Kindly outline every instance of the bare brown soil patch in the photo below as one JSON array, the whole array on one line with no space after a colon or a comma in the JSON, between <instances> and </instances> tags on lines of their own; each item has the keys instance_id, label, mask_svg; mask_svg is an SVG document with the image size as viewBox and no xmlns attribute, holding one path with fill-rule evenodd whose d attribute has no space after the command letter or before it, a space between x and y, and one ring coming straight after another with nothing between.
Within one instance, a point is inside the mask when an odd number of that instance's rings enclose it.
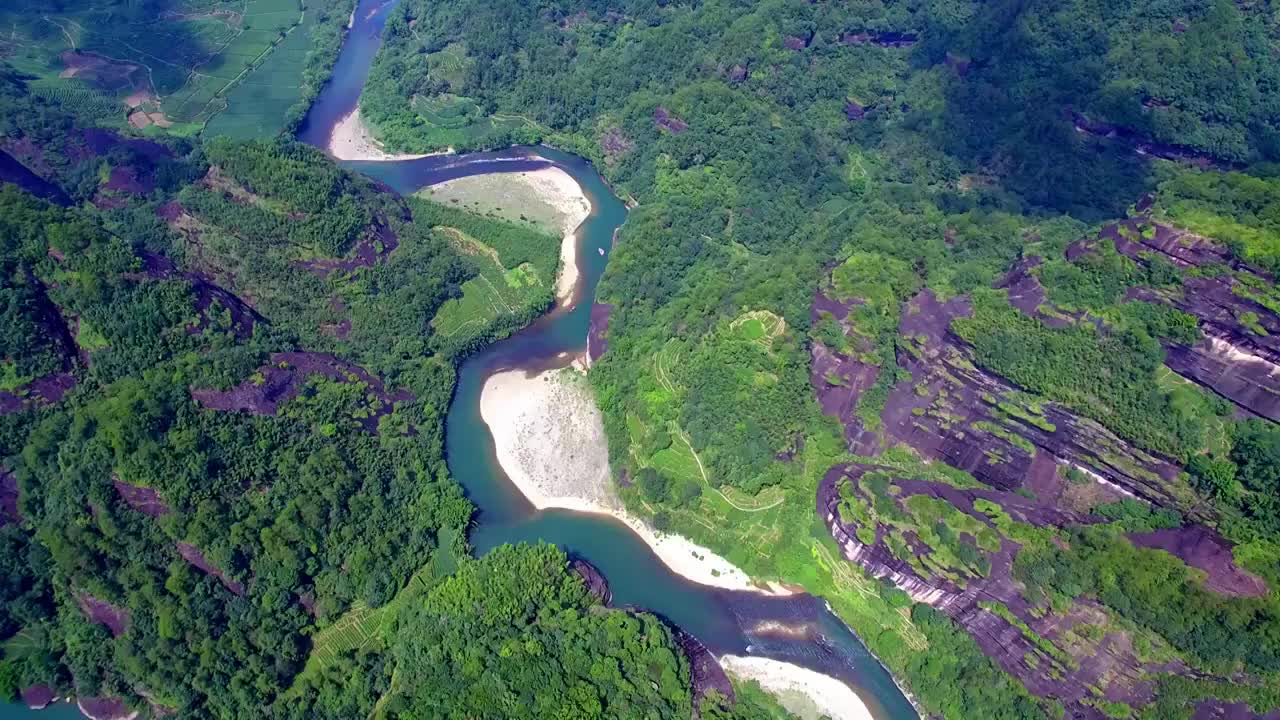
<instances>
[{"instance_id":1,"label":"bare brown soil patch","mask_svg":"<svg viewBox=\"0 0 1280 720\"><path fill-rule=\"evenodd\" d=\"M115 60L92 52L84 52L77 50L66 50L59 56L65 68L58 74L63 78L75 78L85 81L98 88L112 94L129 90L136 92L141 89L150 89L150 82L143 68L137 64Z\"/></svg>"}]
</instances>

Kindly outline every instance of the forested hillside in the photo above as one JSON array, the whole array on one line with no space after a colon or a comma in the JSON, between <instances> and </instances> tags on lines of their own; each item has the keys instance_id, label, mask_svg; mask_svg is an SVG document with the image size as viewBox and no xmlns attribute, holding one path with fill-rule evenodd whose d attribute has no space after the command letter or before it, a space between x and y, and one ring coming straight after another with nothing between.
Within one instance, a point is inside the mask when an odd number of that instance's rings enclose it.
<instances>
[{"instance_id":1,"label":"forested hillside","mask_svg":"<svg viewBox=\"0 0 1280 720\"><path fill-rule=\"evenodd\" d=\"M511 316L492 318L465 343L432 333L434 318L479 270L459 249L458 238L512 252L559 244L518 226L417 200L409 203L292 140L157 142L95 127L78 106L30 93L29 78L4 67L0 146L23 159L0 185L0 355L0 698L41 706L55 696L73 696L98 717L165 716L227 718L506 717L538 697L532 717L689 717L695 697L688 659L660 619L637 611L605 609L564 555L551 547L507 547L472 561L465 537L473 509L443 462L443 425L457 365L464 353L530 319L551 300L540 295ZM706 717L779 718L786 715L756 687L742 687L742 702L698 692ZM504 668L501 686L478 668Z\"/></svg>"},{"instance_id":2,"label":"forested hillside","mask_svg":"<svg viewBox=\"0 0 1280 720\"><path fill-rule=\"evenodd\" d=\"M587 155L635 208L618 238L596 308L591 379L606 420L614 471L633 510L726 554L756 577L792 580L824 595L931 712L949 718L1260 716L1280 706L1273 641L1280 618L1272 459L1280 453L1276 272L1277 145L1276 20L1265 3L1053 2L678 3L561 1L538 3L405 0L394 11L361 108L387 146L414 152L542 140Z\"/></svg>"}]
</instances>

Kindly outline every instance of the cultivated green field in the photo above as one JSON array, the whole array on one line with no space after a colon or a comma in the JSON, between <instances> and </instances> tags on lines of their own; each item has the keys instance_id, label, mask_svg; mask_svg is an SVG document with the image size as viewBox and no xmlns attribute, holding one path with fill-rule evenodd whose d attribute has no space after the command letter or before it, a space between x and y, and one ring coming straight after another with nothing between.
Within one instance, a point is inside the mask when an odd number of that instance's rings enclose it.
<instances>
[{"instance_id":1,"label":"cultivated green field","mask_svg":"<svg viewBox=\"0 0 1280 720\"><path fill-rule=\"evenodd\" d=\"M233 114L217 123L215 131L241 137L259 136L280 130L265 119L281 117L298 96L303 60L309 47L308 32L318 10L306 9L302 0L178 0L149 5L106 2L57 8L33 5L0 10L0 54L17 69L35 78L41 93L72 93L89 103L108 125L128 121L136 128L163 128L172 133L195 133L229 107Z\"/></svg>"},{"instance_id":2,"label":"cultivated green field","mask_svg":"<svg viewBox=\"0 0 1280 720\"><path fill-rule=\"evenodd\" d=\"M450 342L462 343L486 333L503 320L526 316L532 308L545 303L551 287L551 279L544 279L531 263L523 263L509 270L503 266L497 253L490 247L453 228L439 228L451 237L457 247L472 258L479 270L479 275L462 284L463 296L447 301L432 321L432 327L436 334Z\"/></svg>"}]
</instances>

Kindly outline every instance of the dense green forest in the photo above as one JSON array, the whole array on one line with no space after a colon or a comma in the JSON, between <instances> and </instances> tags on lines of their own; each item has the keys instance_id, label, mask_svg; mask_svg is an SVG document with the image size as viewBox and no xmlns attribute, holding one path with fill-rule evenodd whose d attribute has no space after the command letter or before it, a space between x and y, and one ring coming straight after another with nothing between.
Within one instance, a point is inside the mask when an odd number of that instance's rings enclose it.
<instances>
[{"instance_id":1,"label":"dense green forest","mask_svg":"<svg viewBox=\"0 0 1280 720\"><path fill-rule=\"evenodd\" d=\"M402 0L394 7L360 107L387 148L415 152L546 142L590 158L632 209L597 298L611 306L606 351L589 372L627 507L728 557L755 577L798 583L827 600L931 715L947 718L1184 718L1222 714L1237 701L1258 717L1280 704L1280 524L1279 356L1280 104L1275 15L1265 3L926 0L847 3L611 0ZM82 94L48 92L45 78L0 70L0 146L57 186L53 205L7 186L0 192L3 490L0 639L0 692L39 684L202 716L357 717L688 717L690 667L656 617L601 608L553 547L502 548L476 561L465 553L471 506L446 473L441 429L460 357L527 322L549 306L556 238L419 199L404 202L290 141L120 140L124 125ZM332 61L341 17L327 16L306 62L305 106ZM781 717L772 701L748 686L734 706L704 699L703 718ZM518 279L506 313L476 314L483 282Z\"/></svg>"},{"instance_id":2,"label":"dense green forest","mask_svg":"<svg viewBox=\"0 0 1280 720\"><path fill-rule=\"evenodd\" d=\"M409 204L290 139L156 143L96 130L76 107L30 93L27 78L6 68L2 141L44 147L42 172L66 194L67 206L54 205L7 183L0 187L0 324L5 359L0 384L0 490L0 701L40 685L56 694L113 698L145 713L220 718L509 717L527 703L539 717L688 717L692 708L689 662L664 623L641 612L604 609L554 547L506 547L472 561L464 538L474 509L449 475L443 456L443 418L451 398L456 365L467 351L531 318L550 300L540 295L521 317L501 318L467 344L433 334L433 319L480 271L457 241L460 234L498 250L511 266L533 263L554 277L559 241L514 225L418 200ZM742 686L743 703L703 699L707 716L743 720L788 717L759 687ZM368 631L376 640L351 644L346 633Z\"/></svg>"},{"instance_id":3,"label":"dense green forest","mask_svg":"<svg viewBox=\"0 0 1280 720\"><path fill-rule=\"evenodd\" d=\"M800 581L825 596L929 710L948 717L1160 714L1183 698L1176 717L1206 698L1241 698L1218 685L1162 676L1158 705L1125 687L1077 695L1070 665L1013 660L977 643L944 613L894 611L910 601L842 571L826 528L813 526L812 499L824 472L865 452L907 476L967 489L1013 486L1044 513L1063 508L1092 523L1115 518L1100 476L1186 520L1132 532L1212 527L1235 545L1233 567L1270 587L1279 578L1269 459L1280 445L1270 380L1256 397L1223 382L1204 365L1220 346L1270 359L1275 311L1277 160L1276 20L1266 4L1219 2L924 2L806 3L498 2L405 0L394 9L360 106L387 146L413 152L543 141L590 157L622 195L638 201L618 239L598 300L611 305L607 351L590 373L606 421L614 470L636 480L621 489L633 510L723 552L755 576ZM1247 687L1275 682L1269 651L1277 595L1227 602L1194 584L1204 560L1140 549L1124 533L1096 531L1051 514L1062 543L1018 556L1018 577L1034 564L1041 595L980 612L1061 655L1119 651L1035 633L1040 618L1073 617L1100 602L1111 626L1153 629L1172 658L1217 674L1247 668ZM899 555L914 556L929 537L939 558L992 572L994 560L924 510L879 516L902 536ZM1032 488L1032 458L1051 458L1065 468ZM849 397L830 412L845 434L813 399ZM864 527L865 543L899 536ZM1167 580L1167 594L1135 591ZM996 530L999 514L973 520Z\"/></svg>"}]
</instances>

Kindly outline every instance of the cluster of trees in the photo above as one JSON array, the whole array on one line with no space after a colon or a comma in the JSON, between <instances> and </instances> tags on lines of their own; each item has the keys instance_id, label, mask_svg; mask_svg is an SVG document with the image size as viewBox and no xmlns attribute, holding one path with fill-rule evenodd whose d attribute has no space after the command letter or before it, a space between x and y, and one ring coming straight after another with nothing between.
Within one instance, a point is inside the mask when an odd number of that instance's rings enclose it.
<instances>
[{"instance_id":1,"label":"cluster of trees","mask_svg":"<svg viewBox=\"0 0 1280 720\"><path fill-rule=\"evenodd\" d=\"M20 486L23 524L3 527L5 545L3 638L17 637L0 660L6 693L36 682L85 694L134 696L141 687L161 704L186 712L232 717L256 714L288 686L308 655L303 629L331 620L354 602L384 604L432 554L445 530L456 536L468 523L472 510L443 464L441 421L452 390L452 366L424 349L405 355L371 330L347 337L346 346L416 394L377 435L352 422L339 432L325 432L329 420L360 412L348 395L310 388L277 418L210 412L193 402L188 388L231 385L245 380L272 352L298 349L306 318L266 317L253 336L236 343L227 326L214 323L195 333L196 293L186 276L151 277L144 271L139 252L166 250L181 259L181 239L164 229L135 222L134 213L56 208L6 185L0 192L5 297L14 299L4 316L15 331L5 337L22 372L48 371L28 358L50 348L23 339L57 336L46 325L67 327L94 328L94 343L57 350L80 384L64 403L6 417L2 451ZM318 153L252 143L239 149L215 143L208 155L245 174L272 201L292 200L317 215L344 212L341 203L319 207L310 196L289 196L299 187L355 187ZM460 278L452 252L423 228L423 242L402 254L403 266L364 269L356 289L376 282L387 289L352 302L356 308L395 300L400 292L423 296L394 309L398 316L420 311L406 337L424 336L430 315ZM78 605L85 596L110 604L126 619L119 638L87 619ZM117 482L156 493L149 517L125 501ZM179 554L177 542L195 547L211 570L206 573ZM333 287L320 284L298 302L328 305ZM274 278L262 272L246 280L267 288ZM146 213L163 198L137 198ZM144 230L137 239L123 235L137 226ZM247 255L248 238L235 249Z\"/></svg>"},{"instance_id":2,"label":"cluster of trees","mask_svg":"<svg viewBox=\"0 0 1280 720\"><path fill-rule=\"evenodd\" d=\"M684 719L693 712L689 661L662 620L640 611L602 608L560 550L550 545L501 546L479 559L463 559L455 572L438 580L420 601L405 605L393 623L390 646L383 652L358 651L347 653L298 685L275 709L280 718L431 718L465 719L518 717L569 719L611 718ZM701 716L721 720L785 720L792 717L752 682L735 685L736 702L730 703L713 691L702 699Z\"/></svg>"},{"instance_id":3,"label":"cluster of trees","mask_svg":"<svg viewBox=\"0 0 1280 720\"><path fill-rule=\"evenodd\" d=\"M423 604L401 618L394 652L400 671L399 692L387 702L390 717L494 718L518 715L541 718L640 717L667 718L690 712L689 662L676 647L669 632L656 617L617 610L600 612L591 610L596 603L578 576L566 573L566 558L556 547L544 546L501 546L479 560L464 561L458 571L430 592Z\"/></svg>"},{"instance_id":4,"label":"cluster of trees","mask_svg":"<svg viewBox=\"0 0 1280 720\"><path fill-rule=\"evenodd\" d=\"M1268 33L1274 22L1264 7L1221 1L1202 3L1148 1L1105 6L1083 0L1069 2L927 3L920 14L923 43L919 53L937 63L949 55L965 64L964 77L949 84L945 126L958 133L952 145L985 158L1029 148L1052 151L1048 160L1071 159L1069 151L1052 149L1052 143L1066 139L1061 131L1063 115L1072 110L1158 142L1189 147L1232 161L1277 157L1277 123L1276 68L1269 58L1273 42ZM1070 168L1080 169L1079 159Z\"/></svg>"},{"instance_id":5,"label":"cluster of trees","mask_svg":"<svg viewBox=\"0 0 1280 720\"><path fill-rule=\"evenodd\" d=\"M1179 172L1159 185L1158 210L1175 222L1227 244L1239 258L1273 274L1280 269L1280 184L1273 165L1258 168L1258 174L1201 172Z\"/></svg>"},{"instance_id":6,"label":"cluster of trees","mask_svg":"<svg viewBox=\"0 0 1280 720\"><path fill-rule=\"evenodd\" d=\"M1272 537L1280 530L1280 449L1280 428L1266 420L1250 419L1232 426L1230 450L1225 454L1194 456L1188 464L1187 468L1197 488L1222 506L1238 512L1247 521L1244 527L1234 526L1230 529L1240 542Z\"/></svg>"}]
</instances>

